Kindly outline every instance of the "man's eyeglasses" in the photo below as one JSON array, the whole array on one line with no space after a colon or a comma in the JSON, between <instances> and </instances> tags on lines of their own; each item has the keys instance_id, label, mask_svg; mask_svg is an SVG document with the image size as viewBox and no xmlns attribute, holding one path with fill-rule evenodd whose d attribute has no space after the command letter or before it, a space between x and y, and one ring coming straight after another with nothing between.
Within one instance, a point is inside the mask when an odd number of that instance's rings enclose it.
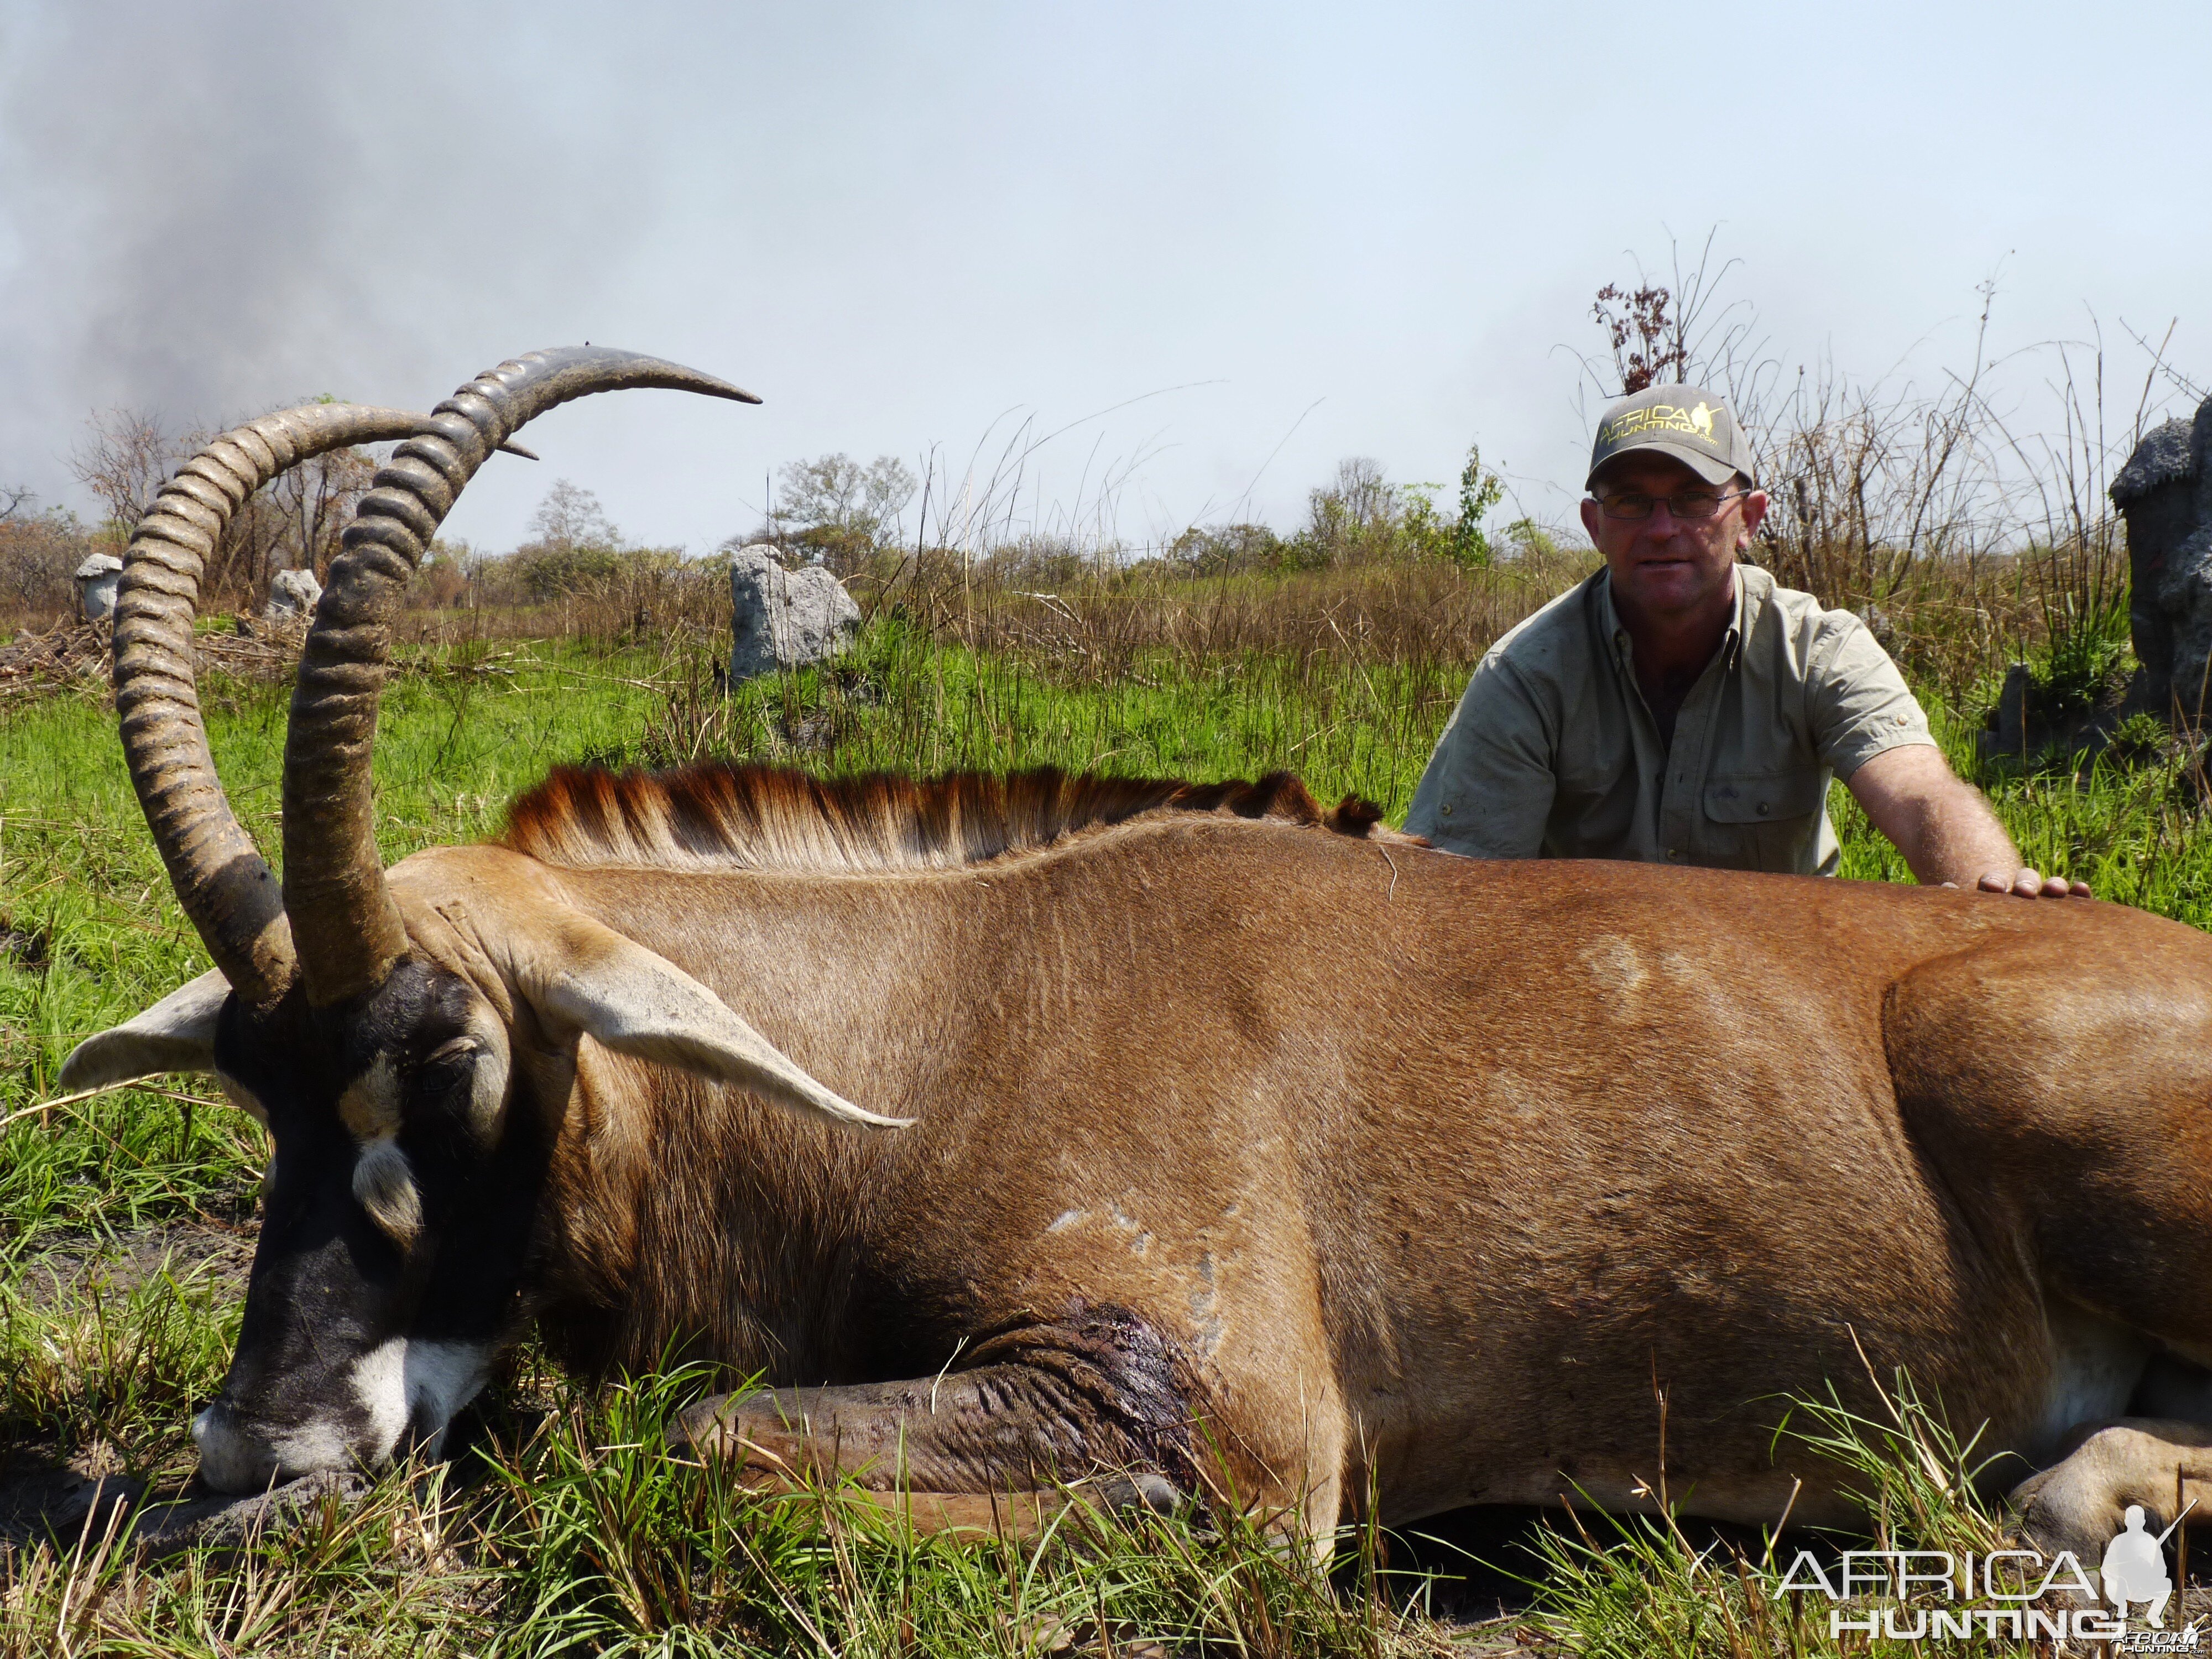
<instances>
[{"instance_id":1,"label":"man's eyeglasses","mask_svg":"<svg viewBox=\"0 0 2212 1659\"><path fill-rule=\"evenodd\" d=\"M1637 491L1624 491L1597 498L1604 516L1619 520L1643 520L1650 518L1658 502L1664 501L1672 517L1677 520L1693 521L1709 520L1716 516L1728 501L1750 494L1749 490L1716 490L1690 489L1662 498Z\"/></svg>"}]
</instances>

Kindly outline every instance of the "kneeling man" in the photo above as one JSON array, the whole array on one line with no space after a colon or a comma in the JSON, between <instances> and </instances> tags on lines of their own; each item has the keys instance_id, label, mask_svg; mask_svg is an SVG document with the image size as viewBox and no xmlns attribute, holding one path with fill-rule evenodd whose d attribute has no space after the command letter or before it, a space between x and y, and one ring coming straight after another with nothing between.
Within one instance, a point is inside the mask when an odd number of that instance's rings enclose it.
<instances>
[{"instance_id":1,"label":"kneeling man","mask_svg":"<svg viewBox=\"0 0 2212 1659\"><path fill-rule=\"evenodd\" d=\"M1631 396L1610 408L1598 427L1581 518L1606 567L1504 635L1480 661L1421 779L1404 828L1448 850L1486 858L1598 857L1832 876L1840 849L1825 807L1830 777L1839 777L1923 884L1967 884L2029 896L2088 896L2088 887L2030 870L1981 794L1953 775L1900 672L1855 616L1776 584L1766 571L1739 562L1768 506L1753 478L1750 449L1728 404L1705 388L1666 385Z\"/></svg>"}]
</instances>

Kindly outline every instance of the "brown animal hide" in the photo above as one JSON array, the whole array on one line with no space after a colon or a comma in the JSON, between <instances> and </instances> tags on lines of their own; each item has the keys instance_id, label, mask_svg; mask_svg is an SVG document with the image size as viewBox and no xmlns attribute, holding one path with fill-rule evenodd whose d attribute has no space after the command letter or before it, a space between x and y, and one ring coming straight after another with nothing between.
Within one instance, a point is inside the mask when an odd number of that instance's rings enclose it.
<instances>
[{"instance_id":1,"label":"brown animal hide","mask_svg":"<svg viewBox=\"0 0 2212 1659\"><path fill-rule=\"evenodd\" d=\"M550 1180L542 1318L558 1351L586 1369L649 1366L674 1346L812 1395L848 1465L898 1435L935 1478L969 1480L989 1444L1002 1473L1186 1454L1036 1358L1103 1308L1164 1355L1188 1419L1246 1490L1273 1492L1325 1524L1372 1479L1386 1522L1480 1501L1649 1505L1660 1478L1658 1388L1668 1398L1667 1479L1701 1513L1771 1521L1802 1476L1799 1520L1848 1519L1832 1474L1772 1431L1788 1396L1826 1391L1875 1410L1868 1378L1904 1365L1964 1430L2045 1462L2069 1426L2127 1409L2125 1327L2195 1366L2212 1359L2212 1319L2190 1294L2212 1237L2201 1173L2212 1161L2212 945L2192 931L2112 906L2034 907L1994 896L1606 864L1488 864L1337 833L1279 783L1224 797L1051 778L987 782L817 784L782 775L696 769L667 781L564 773L517 804L505 848L422 855L393 872L403 906L456 879L527 886L643 942L707 984L829 1088L915 1127L869 1139L583 1045ZM799 1396L757 1401L735 1437L764 1447ZM963 1379L934 1418L913 1401L939 1372Z\"/></svg>"}]
</instances>

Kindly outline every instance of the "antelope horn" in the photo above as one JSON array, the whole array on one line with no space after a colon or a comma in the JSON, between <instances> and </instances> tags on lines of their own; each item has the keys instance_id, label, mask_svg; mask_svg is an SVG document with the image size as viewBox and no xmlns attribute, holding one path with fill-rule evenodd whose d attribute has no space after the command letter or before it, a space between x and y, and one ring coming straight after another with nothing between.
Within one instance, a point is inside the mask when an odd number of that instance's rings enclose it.
<instances>
[{"instance_id":1,"label":"antelope horn","mask_svg":"<svg viewBox=\"0 0 2212 1659\"><path fill-rule=\"evenodd\" d=\"M179 899L222 974L248 1003L266 1003L282 994L294 971L294 951L276 879L229 806L210 755L197 696L191 633L206 564L234 514L258 489L284 471L332 449L400 438L424 428L429 418L421 414L350 404L318 404L272 414L227 431L206 444L165 484L130 540L118 587L112 641L115 693L123 744L134 787Z\"/></svg>"},{"instance_id":2,"label":"antelope horn","mask_svg":"<svg viewBox=\"0 0 2212 1659\"><path fill-rule=\"evenodd\" d=\"M283 900L310 1003L325 1007L374 990L407 949L402 920L387 889L374 835L370 764L380 693L389 664L389 620L434 534L468 481L491 453L534 416L568 400L600 392L642 386L685 390L751 404L760 399L726 382L660 359L600 347L535 351L489 369L439 404L420 432L398 446L345 530L306 645L290 711L283 779Z\"/></svg>"}]
</instances>

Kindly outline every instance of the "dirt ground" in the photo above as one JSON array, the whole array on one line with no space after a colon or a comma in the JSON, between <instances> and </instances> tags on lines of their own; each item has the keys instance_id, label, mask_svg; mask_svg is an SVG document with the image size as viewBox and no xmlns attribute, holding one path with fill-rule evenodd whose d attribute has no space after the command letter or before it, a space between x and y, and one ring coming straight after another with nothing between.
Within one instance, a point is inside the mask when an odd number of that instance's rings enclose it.
<instances>
[{"instance_id":1,"label":"dirt ground","mask_svg":"<svg viewBox=\"0 0 2212 1659\"><path fill-rule=\"evenodd\" d=\"M152 1225L112 1237L88 1234L62 1240L29 1255L18 1282L38 1306L52 1307L83 1297L95 1281L118 1295L143 1285L167 1262L173 1273L203 1268L243 1296L256 1237L252 1227L195 1220Z\"/></svg>"},{"instance_id":2,"label":"dirt ground","mask_svg":"<svg viewBox=\"0 0 2212 1659\"><path fill-rule=\"evenodd\" d=\"M127 1295L166 1267L173 1273L204 1272L234 1294L243 1296L255 1243L251 1228L193 1220L149 1226L114 1236L85 1234L60 1240L29 1255L15 1279L17 1290L33 1307L47 1310L82 1302L95 1290L110 1297ZM50 1534L73 1540L89 1524L103 1526L114 1503L137 1503L148 1497L143 1482L125 1474L122 1454L103 1440L80 1446L12 1441L0 1444L0 1544L20 1543Z\"/></svg>"}]
</instances>

